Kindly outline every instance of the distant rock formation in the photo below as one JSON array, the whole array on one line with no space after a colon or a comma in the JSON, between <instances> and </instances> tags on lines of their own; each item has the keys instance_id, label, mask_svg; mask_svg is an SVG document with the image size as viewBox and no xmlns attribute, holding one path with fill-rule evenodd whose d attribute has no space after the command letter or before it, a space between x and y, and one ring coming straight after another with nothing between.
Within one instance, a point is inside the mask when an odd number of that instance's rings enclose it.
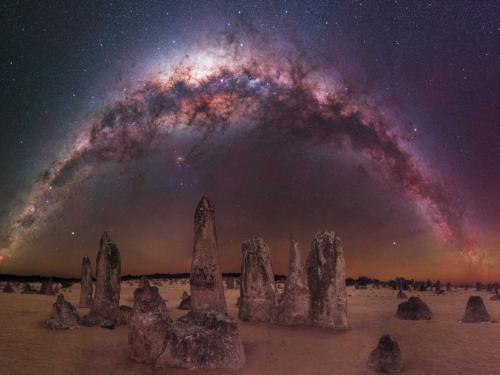
<instances>
[{"instance_id":1,"label":"distant rock formation","mask_svg":"<svg viewBox=\"0 0 500 375\"><path fill-rule=\"evenodd\" d=\"M150 286L146 279L134 292L134 304L133 311L128 326L128 341L131 358L137 362L154 364L162 352L166 344L168 332L171 328L172 322L167 312L166 304L158 293L158 288Z\"/></svg>"},{"instance_id":2,"label":"distant rock formation","mask_svg":"<svg viewBox=\"0 0 500 375\"><path fill-rule=\"evenodd\" d=\"M222 276L218 263L217 239L215 221L215 207L206 196L203 196L197 206L194 217L194 237L193 256L190 277L191 299L191 308L196 311L201 310L213 310L225 313L226 309Z\"/></svg>"},{"instance_id":3,"label":"distant rock formation","mask_svg":"<svg viewBox=\"0 0 500 375\"><path fill-rule=\"evenodd\" d=\"M95 298L88 316L85 322L90 325L104 325L109 326L120 322L121 316L119 307L120 295L121 261L120 252L109 236L105 231L100 240L100 248L97 256L96 287Z\"/></svg>"},{"instance_id":4,"label":"distant rock formation","mask_svg":"<svg viewBox=\"0 0 500 375\"><path fill-rule=\"evenodd\" d=\"M426 304L418 297L410 297L409 300L399 304L398 309L396 314L397 318L405 320L429 320L432 318L432 314L430 310Z\"/></svg>"},{"instance_id":5,"label":"distant rock formation","mask_svg":"<svg viewBox=\"0 0 500 375\"><path fill-rule=\"evenodd\" d=\"M7 282L3 289L3 293L15 293L15 291L12 286L10 282Z\"/></svg>"},{"instance_id":6,"label":"distant rock formation","mask_svg":"<svg viewBox=\"0 0 500 375\"><path fill-rule=\"evenodd\" d=\"M42 281L39 294L48 295L55 295L55 293L53 289L53 285L52 278L50 278L47 280Z\"/></svg>"},{"instance_id":7,"label":"distant rock formation","mask_svg":"<svg viewBox=\"0 0 500 375\"><path fill-rule=\"evenodd\" d=\"M288 274L285 285L284 295L280 302L278 312L278 321L280 324L289 325L303 324L307 323L309 316L309 309L310 299L306 276L299 246L296 240L292 238L290 240L290 248Z\"/></svg>"},{"instance_id":8,"label":"distant rock formation","mask_svg":"<svg viewBox=\"0 0 500 375\"><path fill-rule=\"evenodd\" d=\"M81 280L80 307L84 308L92 306L93 287L92 272L91 260L87 257L83 257L82 261Z\"/></svg>"},{"instance_id":9,"label":"distant rock formation","mask_svg":"<svg viewBox=\"0 0 500 375\"><path fill-rule=\"evenodd\" d=\"M240 291L239 318L245 321L276 322L278 301L274 275L272 269L271 255L270 250L262 238L254 238L243 243L242 248L241 280Z\"/></svg>"},{"instance_id":10,"label":"distant rock formation","mask_svg":"<svg viewBox=\"0 0 500 375\"><path fill-rule=\"evenodd\" d=\"M345 262L343 252L341 239L336 232L329 232L325 232L317 233L312 242L311 249L306 264L306 269L310 294L310 310L309 317L312 324L326 327L339 328L347 328L348 324L347 319L347 297L345 277Z\"/></svg>"},{"instance_id":11,"label":"distant rock formation","mask_svg":"<svg viewBox=\"0 0 500 375\"><path fill-rule=\"evenodd\" d=\"M181 301L178 307L178 309L183 310L190 310L191 308L191 296L185 291L184 291L181 297Z\"/></svg>"},{"instance_id":12,"label":"distant rock formation","mask_svg":"<svg viewBox=\"0 0 500 375\"><path fill-rule=\"evenodd\" d=\"M70 303L65 300L63 295L59 294L56 301L53 305L52 311L50 317L43 324L46 328L58 330L78 328L82 322L77 312L75 307Z\"/></svg>"},{"instance_id":13,"label":"distant rock formation","mask_svg":"<svg viewBox=\"0 0 500 375\"><path fill-rule=\"evenodd\" d=\"M462 321L465 323L489 322L492 319L487 311L483 301L480 296L470 296L468 300L464 317Z\"/></svg>"},{"instance_id":14,"label":"distant rock formation","mask_svg":"<svg viewBox=\"0 0 500 375\"><path fill-rule=\"evenodd\" d=\"M245 355L237 324L234 320L225 314L214 310L196 310L189 313L175 322L169 335L165 349L158 359L155 367L180 367L192 369L216 369L220 368L237 370L243 367L245 363Z\"/></svg>"},{"instance_id":15,"label":"distant rock formation","mask_svg":"<svg viewBox=\"0 0 500 375\"><path fill-rule=\"evenodd\" d=\"M400 299L406 299L408 298L406 294L401 290L400 289L397 295L397 298Z\"/></svg>"},{"instance_id":16,"label":"distant rock formation","mask_svg":"<svg viewBox=\"0 0 500 375\"><path fill-rule=\"evenodd\" d=\"M34 294L37 292L31 287L30 283L25 283L22 292L22 294Z\"/></svg>"},{"instance_id":17,"label":"distant rock formation","mask_svg":"<svg viewBox=\"0 0 500 375\"><path fill-rule=\"evenodd\" d=\"M490 297L490 300L497 301L495 300L500 300L500 295L498 291L498 288L495 288L494 291L494 293L492 297Z\"/></svg>"},{"instance_id":18,"label":"distant rock formation","mask_svg":"<svg viewBox=\"0 0 500 375\"><path fill-rule=\"evenodd\" d=\"M388 373L393 373L400 372L402 368L402 358L399 346L392 336L388 335L383 335L379 340L377 347L370 354L368 361L369 366L378 371Z\"/></svg>"}]
</instances>

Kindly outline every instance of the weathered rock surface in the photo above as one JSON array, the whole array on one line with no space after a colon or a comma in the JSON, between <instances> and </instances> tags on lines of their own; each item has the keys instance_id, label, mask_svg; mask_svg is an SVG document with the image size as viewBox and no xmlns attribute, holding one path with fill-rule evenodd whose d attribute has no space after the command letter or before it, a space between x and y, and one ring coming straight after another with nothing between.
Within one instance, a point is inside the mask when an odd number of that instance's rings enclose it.
<instances>
[{"instance_id":1,"label":"weathered rock surface","mask_svg":"<svg viewBox=\"0 0 500 375\"><path fill-rule=\"evenodd\" d=\"M178 309L183 310L190 310L191 308L191 297L188 293L184 291L183 295L181 297L181 301L178 307Z\"/></svg>"},{"instance_id":2,"label":"weathered rock surface","mask_svg":"<svg viewBox=\"0 0 500 375\"><path fill-rule=\"evenodd\" d=\"M194 217L194 237L193 256L190 277L191 299L191 308L194 310L213 310L222 312L226 311L223 282L221 273L218 262L217 237L215 223L215 206L209 201L207 197L203 196L197 206Z\"/></svg>"},{"instance_id":3,"label":"weathered rock surface","mask_svg":"<svg viewBox=\"0 0 500 375\"><path fill-rule=\"evenodd\" d=\"M398 309L396 314L397 318L405 320L429 320L432 318L432 314L430 310L426 304L418 297L410 297L409 300L399 304Z\"/></svg>"},{"instance_id":4,"label":"weathered rock surface","mask_svg":"<svg viewBox=\"0 0 500 375\"><path fill-rule=\"evenodd\" d=\"M80 303L79 307L90 307L92 304L93 291L92 268L90 259L87 257L83 257L82 261L81 278L81 286Z\"/></svg>"},{"instance_id":5,"label":"weathered rock surface","mask_svg":"<svg viewBox=\"0 0 500 375\"><path fill-rule=\"evenodd\" d=\"M128 322L129 322L133 312L133 308L129 306L125 305L120 305L119 307L120 315L118 324L128 324Z\"/></svg>"},{"instance_id":6,"label":"weathered rock surface","mask_svg":"<svg viewBox=\"0 0 500 375\"><path fill-rule=\"evenodd\" d=\"M107 325L119 323L121 320L121 315L119 307L120 295L121 261L120 252L109 236L105 231L100 240L100 248L97 256L96 287L95 298L88 316L86 319L86 324L91 325Z\"/></svg>"},{"instance_id":7,"label":"weathered rock surface","mask_svg":"<svg viewBox=\"0 0 500 375\"><path fill-rule=\"evenodd\" d=\"M59 294L56 301L53 306L51 314L48 320L46 320L43 324L46 328L59 330L66 329L71 329L79 327L82 323L82 322L77 312L75 307L70 303L65 300L63 295Z\"/></svg>"},{"instance_id":8,"label":"weathered rock surface","mask_svg":"<svg viewBox=\"0 0 500 375\"><path fill-rule=\"evenodd\" d=\"M228 289L234 289L236 284L235 279L234 277L227 277L226 279L225 277L225 282L227 290Z\"/></svg>"},{"instance_id":9,"label":"weathered rock surface","mask_svg":"<svg viewBox=\"0 0 500 375\"><path fill-rule=\"evenodd\" d=\"M242 248L241 282L240 289L239 319L246 321L272 322L276 321L277 315L278 300L274 276L272 269L271 256L270 250L262 238L254 238L243 243Z\"/></svg>"},{"instance_id":10,"label":"weathered rock surface","mask_svg":"<svg viewBox=\"0 0 500 375\"><path fill-rule=\"evenodd\" d=\"M376 348L371 353L368 360L368 365L379 372L392 373L400 372L402 368L402 358L399 346L392 336L388 335L383 335L380 339Z\"/></svg>"},{"instance_id":11,"label":"weathered rock surface","mask_svg":"<svg viewBox=\"0 0 500 375\"><path fill-rule=\"evenodd\" d=\"M151 287L147 281L146 281L134 291L134 304L133 311L128 324L128 341L131 358L138 362L154 364L164 349L166 344L166 340L171 327L172 322L167 312L166 304L159 294L157 287Z\"/></svg>"},{"instance_id":12,"label":"weathered rock surface","mask_svg":"<svg viewBox=\"0 0 500 375\"><path fill-rule=\"evenodd\" d=\"M49 280L45 280L41 283L40 292L38 293L45 295L55 295L53 288L52 278L47 279Z\"/></svg>"},{"instance_id":13,"label":"weathered rock surface","mask_svg":"<svg viewBox=\"0 0 500 375\"><path fill-rule=\"evenodd\" d=\"M165 349L156 362L156 367L180 367L192 369L241 369L245 363L245 354L236 321L232 319L224 313L206 310L191 311L186 315L175 322L169 335Z\"/></svg>"},{"instance_id":14,"label":"weathered rock surface","mask_svg":"<svg viewBox=\"0 0 500 375\"><path fill-rule=\"evenodd\" d=\"M406 294L401 290L400 289L397 295L397 298L400 299L406 299L408 298Z\"/></svg>"},{"instance_id":15,"label":"weathered rock surface","mask_svg":"<svg viewBox=\"0 0 500 375\"><path fill-rule=\"evenodd\" d=\"M312 242L311 249L306 264L306 269L308 282L310 293L310 308L309 319L312 324L322 326L342 329L348 327L347 316L347 297L345 277L345 262L343 252L341 239L336 232L318 232Z\"/></svg>"},{"instance_id":16,"label":"weathered rock surface","mask_svg":"<svg viewBox=\"0 0 500 375\"><path fill-rule=\"evenodd\" d=\"M488 322L492 319L487 311L483 301L480 296L470 296L468 300L464 317L462 321L466 323Z\"/></svg>"},{"instance_id":17,"label":"weathered rock surface","mask_svg":"<svg viewBox=\"0 0 500 375\"><path fill-rule=\"evenodd\" d=\"M279 305L278 314L278 323L287 325L304 324L308 321L309 315L309 309L310 299L306 276L303 263L301 257L301 252L298 243L292 238L290 242L290 249L288 273L284 293Z\"/></svg>"},{"instance_id":18,"label":"weathered rock surface","mask_svg":"<svg viewBox=\"0 0 500 375\"><path fill-rule=\"evenodd\" d=\"M10 283L11 282L7 282L3 289L3 293L15 293L15 291Z\"/></svg>"}]
</instances>

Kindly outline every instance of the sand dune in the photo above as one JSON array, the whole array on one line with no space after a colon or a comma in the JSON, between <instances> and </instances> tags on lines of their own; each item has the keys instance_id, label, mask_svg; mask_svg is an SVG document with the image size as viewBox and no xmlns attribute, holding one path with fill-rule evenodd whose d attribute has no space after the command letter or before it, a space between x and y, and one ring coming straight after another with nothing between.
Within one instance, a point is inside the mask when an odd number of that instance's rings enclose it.
<instances>
[{"instance_id":1,"label":"sand dune","mask_svg":"<svg viewBox=\"0 0 500 375\"><path fill-rule=\"evenodd\" d=\"M356 290L349 288L349 317L351 329L344 331L334 331L311 327L284 327L275 325L238 322L247 355L247 364L242 371L195 371L196 374L216 374L275 375L374 374L365 364L368 356L382 334L389 333L395 337L401 347L405 374L500 374L500 323L463 324L459 322L463 315L468 296L481 294L493 319L500 320L500 301L490 301L487 292L456 291L439 297L430 292L409 293L409 297L417 295L426 301L435 315L431 321L403 321L395 318L394 314L399 303L394 290ZM84 328L67 331L52 331L42 328L41 323L49 314L56 296L11 294L0 293L0 374L187 374L189 370L177 369L154 371L146 365L137 364L128 358L127 327L123 325L111 331L100 327ZM189 289L188 285L166 283L160 289L161 296L168 300L167 305L173 319L186 313L176 309L183 291ZM226 295L230 315L237 317L236 300L240 290L227 290ZM131 305L134 287L122 282L121 303ZM66 299L77 306L79 301L79 287L75 285L70 292L64 291ZM81 315L86 314L89 309L78 309Z\"/></svg>"}]
</instances>

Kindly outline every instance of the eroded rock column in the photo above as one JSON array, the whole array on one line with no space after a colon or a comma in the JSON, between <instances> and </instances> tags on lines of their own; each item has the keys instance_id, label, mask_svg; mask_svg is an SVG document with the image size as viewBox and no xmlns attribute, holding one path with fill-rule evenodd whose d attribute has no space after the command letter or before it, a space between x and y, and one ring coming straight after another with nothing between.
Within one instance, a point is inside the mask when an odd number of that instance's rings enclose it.
<instances>
[{"instance_id":1,"label":"eroded rock column","mask_svg":"<svg viewBox=\"0 0 500 375\"><path fill-rule=\"evenodd\" d=\"M346 328L348 324L347 319L347 298L345 276L345 263L341 239L336 232L330 232L326 231L317 233L311 244L311 249L306 264L307 277L310 291L310 308L309 319L311 324L328 327L337 328Z\"/></svg>"},{"instance_id":2,"label":"eroded rock column","mask_svg":"<svg viewBox=\"0 0 500 375\"><path fill-rule=\"evenodd\" d=\"M88 317L88 323L92 325L95 324L101 324L119 323L121 316L119 306L120 295L121 263L120 253L117 247L105 231L100 240L100 248L97 257L96 284L96 289L95 298Z\"/></svg>"},{"instance_id":3,"label":"eroded rock column","mask_svg":"<svg viewBox=\"0 0 500 375\"><path fill-rule=\"evenodd\" d=\"M240 289L239 318L245 321L275 322L277 314L277 294L273 271L272 272L271 254L269 248L262 238L254 238L243 243L242 248L241 282Z\"/></svg>"},{"instance_id":4,"label":"eroded rock column","mask_svg":"<svg viewBox=\"0 0 500 375\"><path fill-rule=\"evenodd\" d=\"M290 248L288 274L285 286L284 295L279 306L278 323L288 325L303 324L307 322L309 314L309 308L310 300L306 274L305 275L304 265L302 261L301 252L297 241L292 237L290 240Z\"/></svg>"},{"instance_id":5,"label":"eroded rock column","mask_svg":"<svg viewBox=\"0 0 500 375\"><path fill-rule=\"evenodd\" d=\"M215 207L206 196L203 196L196 209L194 217L194 237L193 256L190 277L191 299L191 308L193 311L204 310L212 310L222 312L226 312L226 307L222 275L218 263L217 239L215 223Z\"/></svg>"},{"instance_id":6,"label":"eroded rock column","mask_svg":"<svg viewBox=\"0 0 500 375\"><path fill-rule=\"evenodd\" d=\"M151 287L146 279L134 292L134 305L133 310L128 327L128 340L131 358L138 362L154 364L166 346L166 342L172 322L167 312L166 304L159 294L157 287Z\"/></svg>"}]
</instances>

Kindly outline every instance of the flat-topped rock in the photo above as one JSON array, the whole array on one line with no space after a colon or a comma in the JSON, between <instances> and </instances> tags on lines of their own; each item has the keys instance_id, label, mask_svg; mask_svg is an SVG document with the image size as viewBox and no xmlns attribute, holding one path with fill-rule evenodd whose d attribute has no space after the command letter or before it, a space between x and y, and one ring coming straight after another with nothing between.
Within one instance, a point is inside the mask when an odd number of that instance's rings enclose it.
<instances>
[{"instance_id":1,"label":"flat-topped rock","mask_svg":"<svg viewBox=\"0 0 500 375\"><path fill-rule=\"evenodd\" d=\"M171 327L172 322L167 312L166 304L159 294L157 287L151 287L147 281L146 281L134 291L134 306L128 324L128 341L131 358L137 362L154 364L162 352L165 346L168 333Z\"/></svg>"},{"instance_id":2,"label":"flat-topped rock","mask_svg":"<svg viewBox=\"0 0 500 375\"><path fill-rule=\"evenodd\" d=\"M229 369L236 370L243 367L246 360L243 346L236 321L224 313L206 310L191 311L174 323L167 342L165 349L156 362L156 367L181 367L191 369Z\"/></svg>"}]
</instances>

